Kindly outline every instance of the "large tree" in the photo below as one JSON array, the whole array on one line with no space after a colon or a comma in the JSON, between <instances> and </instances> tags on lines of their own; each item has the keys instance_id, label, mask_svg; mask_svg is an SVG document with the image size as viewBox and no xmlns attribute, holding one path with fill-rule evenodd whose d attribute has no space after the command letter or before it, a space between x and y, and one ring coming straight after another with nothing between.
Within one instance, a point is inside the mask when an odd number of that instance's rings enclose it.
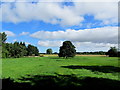
<instances>
[{"instance_id":1,"label":"large tree","mask_svg":"<svg viewBox=\"0 0 120 90\"><path fill-rule=\"evenodd\" d=\"M61 57L65 57L66 58L70 57L74 57L76 53L75 46L70 42L72 41L64 41L62 46L60 48L58 56Z\"/></svg>"},{"instance_id":2,"label":"large tree","mask_svg":"<svg viewBox=\"0 0 120 90\"><path fill-rule=\"evenodd\" d=\"M47 55L48 54L52 54L52 49L50 48L46 50Z\"/></svg>"},{"instance_id":3,"label":"large tree","mask_svg":"<svg viewBox=\"0 0 120 90\"><path fill-rule=\"evenodd\" d=\"M116 47L111 47L106 54L107 55L109 55L109 57L117 57L118 55L118 51Z\"/></svg>"}]
</instances>

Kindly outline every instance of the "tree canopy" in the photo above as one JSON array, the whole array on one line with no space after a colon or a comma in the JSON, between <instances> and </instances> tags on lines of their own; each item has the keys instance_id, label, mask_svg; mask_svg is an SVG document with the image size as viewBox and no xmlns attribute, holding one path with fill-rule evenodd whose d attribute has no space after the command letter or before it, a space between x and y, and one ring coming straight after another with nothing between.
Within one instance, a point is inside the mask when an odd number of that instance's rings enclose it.
<instances>
[{"instance_id":1,"label":"tree canopy","mask_svg":"<svg viewBox=\"0 0 120 90\"><path fill-rule=\"evenodd\" d=\"M28 51L27 55L30 56L34 55L37 56L39 55L39 49L38 51L37 47L34 46L29 44L27 47L27 51Z\"/></svg>"},{"instance_id":2,"label":"tree canopy","mask_svg":"<svg viewBox=\"0 0 120 90\"><path fill-rule=\"evenodd\" d=\"M8 43L4 42L7 40L7 35L3 32L4 33L0 33L0 35L2 38L2 58L6 58L10 57L17 58L25 56L30 56L34 54L36 56L40 55L39 54L39 49L38 51L37 47L34 46L29 44L27 47L25 44L25 42L20 42Z\"/></svg>"},{"instance_id":3,"label":"tree canopy","mask_svg":"<svg viewBox=\"0 0 120 90\"><path fill-rule=\"evenodd\" d=\"M70 57L74 57L76 53L75 46L70 42L72 41L64 41L62 46L60 48L58 56L61 57L66 57L64 58Z\"/></svg>"},{"instance_id":4,"label":"tree canopy","mask_svg":"<svg viewBox=\"0 0 120 90\"><path fill-rule=\"evenodd\" d=\"M1 33L0 32L0 36L2 39L2 43L6 43L5 42L7 39L7 34L6 36L5 32Z\"/></svg>"},{"instance_id":5,"label":"tree canopy","mask_svg":"<svg viewBox=\"0 0 120 90\"><path fill-rule=\"evenodd\" d=\"M118 57L119 56L118 52L119 53L116 47L111 47L106 54L107 55L109 55L109 57Z\"/></svg>"},{"instance_id":6,"label":"tree canopy","mask_svg":"<svg viewBox=\"0 0 120 90\"><path fill-rule=\"evenodd\" d=\"M52 49L50 48L46 50L47 55L48 54L52 54Z\"/></svg>"}]
</instances>

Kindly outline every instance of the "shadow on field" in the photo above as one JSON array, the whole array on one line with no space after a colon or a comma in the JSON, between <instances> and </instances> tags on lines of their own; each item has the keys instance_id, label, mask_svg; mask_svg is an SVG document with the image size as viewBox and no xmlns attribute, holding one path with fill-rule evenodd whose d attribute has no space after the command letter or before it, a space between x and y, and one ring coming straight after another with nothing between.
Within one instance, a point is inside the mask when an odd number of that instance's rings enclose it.
<instances>
[{"instance_id":1,"label":"shadow on field","mask_svg":"<svg viewBox=\"0 0 120 90\"><path fill-rule=\"evenodd\" d=\"M20 80L22 81L20 82L13 82L15 81L9 78L5 79L4 78L2 82L3 88L2 90L6 90L23 89L35 90L40 89L44 90L45 89L78 89L76 90L80 89L82 90L91 89L104 89L102 90L107 89L107 90L110 89L116 89L114 90L120 89L120 81L113 80L100 78L93 78L89 77L83 78L78 78L73 75L65 75L49 76L42 76L37 75L33 76L29 76L29 78L24 78L23 76Z\"/></svg>"},{"instance_id":2,"label":"shadow on field","mask_svg":"<svg viewBox=\"0 0 120 90\"><path fill-rule=\"evenodd\" d=\"M90 70L94 72L95 71L106 73L120 72L120 67L108 66L81 66L72 65L68 66L60 66L64 68L75 69L86 69Z\"/></svg>"}]
</instances>

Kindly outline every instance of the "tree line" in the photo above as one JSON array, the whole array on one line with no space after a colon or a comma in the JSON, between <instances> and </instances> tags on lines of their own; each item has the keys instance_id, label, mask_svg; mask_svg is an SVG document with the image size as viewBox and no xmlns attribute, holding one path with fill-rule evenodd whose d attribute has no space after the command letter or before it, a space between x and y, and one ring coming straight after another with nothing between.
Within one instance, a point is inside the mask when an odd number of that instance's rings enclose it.
<instances>
[{"instance_id":1,"label":"tree line","mask_svg":"<svg viewBox=\"0 0 120 90\"><path fill-rule=\"evenodd\" d=\"M94 52L76 52L77 54L84 55L106 55L106 52L102 51L96 51Z\"/></svg>"},{"instance_id":2,"label":"tree line","mask_svg":"<svg viewBox=\"0 0 120 90\"><path fill-rule=\"evenodd\" d=\"M89 54L94 55L106 55L110 57L120 57L120 51L115 47L110 47L110 49L106 52L101 51L95 52L76 52L75 47L70 41L64 41L62 46L60 47L58 55L59 57L63 57L68 58L69 57L73 57L77 54L84 55L91 55ZM47 52L48 54L52 53L52 49L47 49ZM48 52L49 52L50 53L48 53Z\"/></svg>"},{"instance_id":3,"label":"tree line","mask_svg":"<svg viewBox=\"0 0 120 90\"><path fill-rule=\"evenodd\" d=\"M26 46L25 42L20 42L8 43L4 42L7 40L7 35L3 32L4 33L0 33L0 35L1 39L2 37L0 46L2 46L2 58L7 58L12 57L17 58L25 56L37 56L39 55L39 51L37 47L30 44L27 46ZM109 50L106 52L101 51L97 52L76 52L75 47L72 43L71 41L64 41L62 46L60 47L58 55L60 57L68 58L69 57L73 57L77 54L95 54L104 55L108 55L110 57L119 57L120 55L120 51L117 51L119 50L115 47L111 47L110 50ZM46 50L47 55L48 54L52 54L52 49L50 48Z\"/></svg>"},{"instance_id":4,"label":"tree line","mask_svg":"<svg viewBox=\"0 0 120 90\"><path fill-rule=\"evenodd\" d=\"M38 56L39 55L39 51L37 47L30 44L28 46L24 43L26 42L18 42L10 43L6 43L7 37L7 35L3 32L4 33L0 33L0 37L2 38L1 41L2 46L1 44L2 48L2 58L11 58L9 57L17 58L25 56L33 56L31 55Z\"/></svg>"}]
</instances>

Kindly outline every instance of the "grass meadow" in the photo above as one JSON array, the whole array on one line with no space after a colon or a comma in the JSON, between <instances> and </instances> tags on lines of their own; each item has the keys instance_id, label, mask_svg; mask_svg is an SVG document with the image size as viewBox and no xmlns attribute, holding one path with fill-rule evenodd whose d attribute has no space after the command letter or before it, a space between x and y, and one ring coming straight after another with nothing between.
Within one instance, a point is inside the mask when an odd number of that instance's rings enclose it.
<instances>
[{"instance_id":1,"label":"grass meadow","mask_svg":"<svg viewBox=\"0 0 120 90\"><path fill-rule=\"evenodd\" d=\"M18 82L20 84L22 83L29 84L28 86L32 88L33 86L34 88L36 87L38 88L47 86L54 87L73 87L78 88L89 87L93 86L90 84L99 85L99 87L104 87L105 84L109 87L112 88L111 86L112 84L113 88L117 85L120 84L120 77L119 79L120 71L120 66L118 65L119 61L117 57L113 57L97 56L77 56L73 58L63 59L65 58L60 58L56 56L48 56L46 57L32 57L16 58L12 58L2 59L2 75L3 83L6 83L11 80L11 82L16 87L18 86ZM26 87L22 86L21 88ZM16 86L15 85L15 83L17 83ZM95 83L100 82L97 84Z\"/></svg>"}]
</instances>

